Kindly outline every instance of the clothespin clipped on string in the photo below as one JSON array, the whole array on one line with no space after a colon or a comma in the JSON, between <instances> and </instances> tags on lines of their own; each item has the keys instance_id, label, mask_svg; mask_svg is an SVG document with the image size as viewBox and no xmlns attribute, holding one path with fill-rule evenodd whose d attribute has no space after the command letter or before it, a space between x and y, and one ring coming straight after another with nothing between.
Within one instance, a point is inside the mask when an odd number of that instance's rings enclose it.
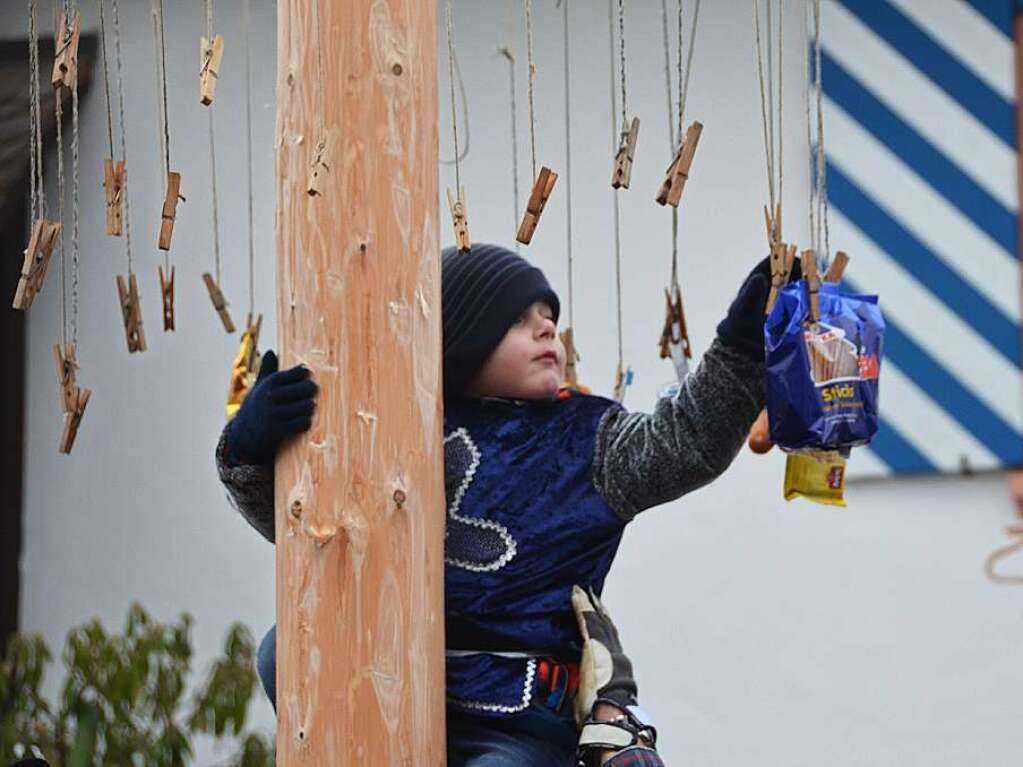
<instances>
[{"instance_id":1,"label":"clothespin clipped on string","mask_svg":"<svg viewBox=\"0 0 1023 767\"><path fill-rule=\"evenodd\" d=\"M223 36L218 34L211 40L202 35L201 40L200 100L202 105L207 106L211 105L214 99L216 86L224 50L224 41Z\"/></svg>"},{"instance_id":2,"label":"clothespin clipped on string","mask_svg":"<svg viewBox=\"0 0 1023 767\"><path fill-rule=\"evenodd\" d=\"M665 179L656 197L657 204L663 205L668 204L674 207L678 207L686 181L689 175L691 166L703 128L701 122L695 121L688 128L684 139L675 157L667 171Z\"/></svg>"},{"instance_id":3,"label":"clothespin clipped on string","mask_svg":"<svg viewBox=\"0 0 1023 767\"><path fill-rule=\"evenodd\" d=\"M168 172L167 176L166 193L161 215L161 224L158 244L159 250L170 251L178 201L186 201L185 197L180 194L181 178L180 173Z\"/></svg>"},{"instance_id":4,"label":"clothespin clipped on string","mask_svg":"<svg viewBox=\"0 0 1023 767\"><path fill-rule=\"evenodd\" d=\"M76 81L78 65L78 51L81 27L81 18L79 12L74 12L70 21L65 13L61 11L55 39L55 56L51 79L52 86L56 88L61 86L72 88Z\"/></svg>"},{"instance_id":5,"label":"clothespin clipped on string","mask_svg":"<svg viewBox=\"0 0 1023 767\"><path fill-rule=\"evenodd\" d=\"M629 126L623 126L620 139L620 143L614 163L611 186L615 189L622 188L628 189L630 182L636 144L640 125L639 117L634 117Z\"/></svg>"},{"instance_id":6,"label":"clothespin clipped on string","mask_svg":"<svg viewBox=\"0 0 1023 767\"><path fill-rule=\"evenodd\" d=\"M60 223L39 219L33 225L28 246L24 253L24 260L12 307L21 310L28 310L32 303L36 294L40 291L60 228Z\"/></svg>"},{"instance_id":7,"label":"clothespin clipped on string","mask_svg":"<svg viewBox=\"0 0 1023 767\"><path fill-rule=\"evenodd\" d=\"M623 369L620 363L616 371L616 375L612 398L619 403L623 403L626 391L633 381L633 371L631 366Z\"/></svg>"},{"instance_id":8,"label":"clothespin clipped on string","mask_svg":"<svg viewBox=\"0 0 1023 767\"><path fill-rule=\"evenodd\" d=\"M232 366L232 371L225 411L228 420L233 418L256 380L261 362L261 357L258 351L259 336L261 331L262 315L260 314L253 325L251 313L247 318L246 329L242 335L238 352Z\"/></svg>"},{"instance_id":9,"label":"clothespin clipped on string","mask_svg":"<svg viewBox=\"0 0 1023 767\"><path fill-rule=\"evenodd\" d=\"M524 213L516 238L518 242L529 245L539 221L541 215L554 188L558 175L546 166L542 166L537 176Z\"/></svg>"},{"instance_id":10,"label":"clothespin clipped on string","mask_svg":"<svg viewBox=\"0 0 1023 767\"><path fill-rule=\"evenodd\" d=\"M807 287L810 304L810 322L815 324L820 322L820 280L817 268L816 255L814 250L808 249L802 252L801 259L802 272L807 283Z\"/></svg>"},{"instance_id":11,"label":"clothespin clipped on string","mask_svg":"<svg viewBox=\"0 0 1023 767\"><path fill-rule=\"evenodd\" d=\"M59 386L59 395L61 407L64 414L63 427L59 443L59 453L70 454L88 402L91 396L91 390L77 386L75 379L75 372L77 368L75 344L68 344L63 348L58 344L53 347Z\"/></svg>"},{"instance_id":12,"label":"clothespin clipped on string","mask_svg":"<svg viewBox=\"0 0 1023 767\"><path fill-rule=\"evenodd\" d=\"M123 216L122 210L123 204L123 189L125 169L125 160L115 161L111 159L106 159L104 165L104 185L106 197L106 234L113 236L121 236L122 232Z\"/></svg>"},{"instance_id":13,"label":"clothespin clipped on string","mask_svg":"<svg viewBox=\"0 0 1023 767\"><path fill-rule=\"evenodd\" d=\"M468 229L467 218L467 209L464 188L459 188L457 199L453 196L451 190L447 189L447 193L455 234L456 246L459 251L467 253L471 250L471 242Z\"/></svg>"},{"instance_id":14,"label":"clothespin clipped on string","mask_svg":"<svg viewBox=\"0 0 1023 767\"><path fill-rule=\"evenodd\" d=\"M565 379L566 384L571 387L578 387L577 364L581 358L574 344L574 332L573 328L569 327L559 333L559 335L566 352Z\"/></svg>"},{"instance_id":15,"label":"clothespin clipped on string","mask_svg":"<svg viewBox=\"0 0 1023 767\"><path fill-rule=\"evenodd\" d=\"M163 316L163 327L164 331L175 331L174 301L174 285L175 267L170 265L169 275L165 274L163 267L158 266L161 289Z\"/></svg>"},{"instance_id":16,"label":"clothespin clipped on string","mask_svg":"<svg viewBox=\"0 0 1023 767\"><path fill-rule=\"evenodd\" d=\"M688 373L689 367L689 361L692 357L691 345L684 316L681 291L677 281L670 289L665 288L666 308L665 321L660 341L660 358L665 359L670 358L674 365L680 383Z\"/></svg>"},{"instance_id":17,"label":"clothespin clipped on string","mask_svg":"<svg viewBox=\"0 0 1023 767\"><path fill-rule=\"evenodd\" d=\"M227 308L227 302L222 293L221 290L211 274L206 271L202 276L208 290L213 307L217 312L227 333L232 333L236 330Z\"/></svg>"},{"instance_id":18,"label":"clothespin clipped on string","mask_svg":"<svg viewBox=\"0 0 1023 767\"><path fill-rule=\"evenodd\" d=\"M142 352L147 350L141 315L139 294L136 276L132 272L127 280L121 275L116 275L116 282L119 296L119 300L129 353Z\"/></svg>"},{"instance_id":19,"label":"clothespin clipped on string","mask_svg":"<svg viewBox=\"0 0 1023 767\"><path fill-rule=\"evenodd\" d=\"M830 266L824 278L824 282L835 284L840 283L849 261L849 256L843 251L837 251L835 257Z\"/></svg>"}]
</instances>

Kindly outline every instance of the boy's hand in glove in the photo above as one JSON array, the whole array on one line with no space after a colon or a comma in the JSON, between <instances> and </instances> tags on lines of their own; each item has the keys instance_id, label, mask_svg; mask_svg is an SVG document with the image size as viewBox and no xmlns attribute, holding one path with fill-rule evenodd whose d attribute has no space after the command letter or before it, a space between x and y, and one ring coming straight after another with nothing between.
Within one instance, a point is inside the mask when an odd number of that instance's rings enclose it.
<instances>
[{"instance_id":1,"label":"boy's hand in glove","mask_svg":"<svg viewBox=\"0 0 1023 767\"><path fill-rule=\"evenodd\" d=\"M724 344L751 358L762 361L764 356L764 323L766 307L771 285L771 273L770 258L764 258L750 273L740 288L737 296L729 307L726 317L717 326L717 334ZM800 262L797 258L793 266L789 281L795 281L801 278L801 269Z\"/></svg>"},{"instance_id":2,"label":"boy's hand in glove","mask_svg":"<svg viewBox=\"0 0 1023 767\"><path fill-rule=\"evenodd\" d=\"M263 356L256 383L244 399L235 417L227 426L229 447L239 461L256 464L272 464L277 450L285 439L295 434L306 431L311 427L318 386L312 381L309 369L301 365L278 372L278 361L274 351L268 350Z\"/></svg>"}]
</instances>

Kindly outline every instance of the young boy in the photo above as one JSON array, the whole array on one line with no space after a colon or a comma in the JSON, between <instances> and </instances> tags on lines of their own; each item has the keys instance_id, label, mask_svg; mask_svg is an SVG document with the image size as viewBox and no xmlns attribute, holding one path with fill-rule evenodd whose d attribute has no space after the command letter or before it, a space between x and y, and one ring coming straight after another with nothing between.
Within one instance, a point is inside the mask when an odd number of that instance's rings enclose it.
<instances>
[{"instance_id":1,"label":"young boy","mask_svg":"<svg viewBox=\"0 0 1023 767\"><path fill-rule=\"evenodd\" d=\"M650 414L630 413L614 401L564 390L565 352L556 330L561 304L541 271L501 246L476 244L467 255L448 248L442 255L443 364L447 517L445 567L449 765L476 767L588 764L657 765L654 728L637 706L631 667L598 598L625 527L640 511L669 502L712 481L731 464L764 402L763 319L770 278L766 259L746 278L701 363L672 398L662 398ZM273 456L284 438L310 428L316 388L304 366L276 373L276 357L268 351L258 381L217 445L217 468L239 511L266 538L273 542ZM274 629L261 644L259 671L271 700L275 698Z\"/></svg>"}]
</instances>

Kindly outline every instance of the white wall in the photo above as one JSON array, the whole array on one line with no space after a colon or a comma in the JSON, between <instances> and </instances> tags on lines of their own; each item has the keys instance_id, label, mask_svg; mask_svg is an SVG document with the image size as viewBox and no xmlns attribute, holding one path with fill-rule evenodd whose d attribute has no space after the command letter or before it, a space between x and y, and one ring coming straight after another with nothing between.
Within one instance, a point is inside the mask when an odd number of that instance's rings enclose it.
<instances>
[{"instance_id":1,"label":"white wall","mask_svg":"<svg viewBox=\"0 0 1023 767\"><path fill-rule=\"evenodd\" d=\"M851 486L847 511L781 501L782 458L742 455L725 478L696 495L642 516L627 534L605 595L637 667L643 701L658 717L668 763L702 765L925 765L1010 764L1021 753L1014 728L1023 712L1020 592L986 583L980 565L1013 515L1001 475L885 481ZM129 84L129 158L135 231L149 353L126 355L112 276L125 268L121 244L102 235L101 162L106 152L105 110L98 87L82 111L83 227L80 339L81 381L95 392L73 456L56 454L59 427L50 350L59 329L59 299L53 274L30 315L23 624L59 646L68 628L96 614L117 626L135 598L163 619L193 612L199 667L214 653L230 620L243 620L261 634L273 621L273 550L228 509L211 464L235 338L224 336L199 277L212 264L205 117L194 96L200 4L168 3L173 163L183 174L186 197L175 234L179 329L173 336L161 333L155 235L160 201L149 2L121 0ZM761 213L766 193L749 3L703 3L688 112L706 126L682 208L682 265L692 339L703 350L740 281L764 251ZM607 18L604 2L572 2L573 197L577 327L584 379L607 391L616 363ZM655 354L670 256L670 216L652 202L668 160L659 2L631 2L627 26L630 110L643 118L632 188L622 196L626 360L637 369L628 404L643 408L672 372ZM471 148L462 170L474 240L512 241L507 65L495 48L511 43L518 52L520 181L524 197L530 182L521 9L508 2L455 2L459 52L470 98ZM218 92L217 122L225 289L238 320L244 315L246 278L243 103L239 0L217 2L218 26L227 33L227 53ZM265 337L273 340L273 166L274 10L255 2L257 306L269 314ZM553 2L534 4L539 161L564 172L561 23ZM799 63L801 20L793 4L787 33L786 198L789 234L804 239L806 182ZM548 271L566 301L564 235L566 178L563 174L527 255ZM442 157L451 154L444 36L440 36ZM23 8L3 6L0 25L12 37L25 26ZM271 727L270 705L258 701L256 722ZM441 185L454 185L453 169L443 168ZM205 747L198 764L213 760Z\"/></svg>"}]
</instances>

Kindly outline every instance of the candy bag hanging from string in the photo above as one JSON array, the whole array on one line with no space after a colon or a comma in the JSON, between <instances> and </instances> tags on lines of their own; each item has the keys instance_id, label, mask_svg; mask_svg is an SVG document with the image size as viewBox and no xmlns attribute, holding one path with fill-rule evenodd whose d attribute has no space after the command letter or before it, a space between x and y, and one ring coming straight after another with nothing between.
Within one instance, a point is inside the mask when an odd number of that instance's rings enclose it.
<instances>
[{"instance_id":1,"label":"candy bag hanging from string","mask_svg":"<svg viewBox=\"0 0 1023 767\"><path fill-rule=\"evenodd\" d=\"M767 380L767 404L772 442L789 451L832 450L847 452L849 448L868 444L878 429L878 386L885 325L876 296L844 293L837 285L825 283L820 287L820 321L812 322L807 279L803 279L782 289L772 311L765 321Z\"/></svg>"}]
</instances>

